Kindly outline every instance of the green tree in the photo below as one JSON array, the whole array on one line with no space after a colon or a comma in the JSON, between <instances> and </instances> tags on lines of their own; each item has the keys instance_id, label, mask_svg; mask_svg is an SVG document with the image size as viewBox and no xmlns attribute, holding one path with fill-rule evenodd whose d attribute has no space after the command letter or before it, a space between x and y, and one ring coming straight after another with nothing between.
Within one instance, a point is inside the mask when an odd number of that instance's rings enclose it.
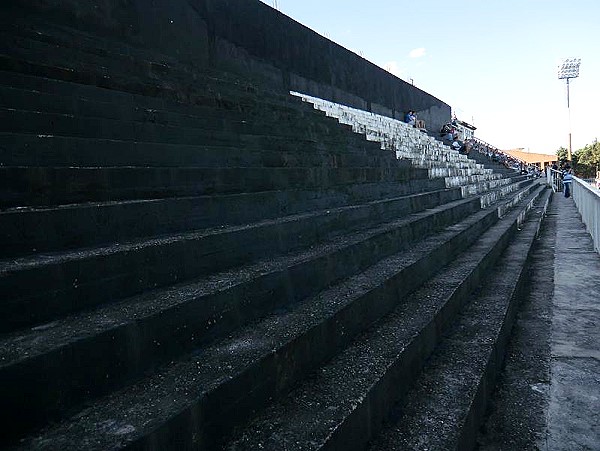
<instances>
[{"instance_id":1,"label":"green tree","mask_svg":"<svg viewBox=\"0 0 600 451\"><path fill-rule=\"evenodd\" d=\"M559 162L566 161L568 160L568 150L565 148L561 146L557 151L556 154Z\"/></svg>"},{"instance_id":2,"label":"green tree","mask_svg":"<svg viewBox=\"0 0 600 451\"><path fill-rule=\"evenodd\" d=\"M600 143L595 139L592 144L589 144L578 150L573 154L577 156L577 164L576 171L579 176L586 178L590 178L595 177L597 172L600 168Z\"/></svg>"}]
</instances>

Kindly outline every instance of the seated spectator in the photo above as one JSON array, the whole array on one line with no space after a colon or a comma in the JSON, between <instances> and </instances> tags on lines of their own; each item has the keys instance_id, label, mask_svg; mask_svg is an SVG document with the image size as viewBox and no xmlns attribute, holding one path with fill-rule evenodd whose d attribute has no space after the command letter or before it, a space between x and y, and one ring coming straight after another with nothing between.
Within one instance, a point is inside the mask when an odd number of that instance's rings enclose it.
<instances>
[{"instance_id":1,"label":"seated spectator","mask_svg":"<svg viewBox=\"0 0 600 451\"><path fill-rule=\"evenodd\" d=\"M416 125L416 114L413 110L409 110L406 114L405 117L404 122L413 127L417 126Z\"/></svg>"},{"instance_id":2,"label":"seated spectator","mask_svg":"<svg viewBox=\"0 0 600 451\"><path fill-rule=\"evenodd\" d=\"M462 146L462 144L458 139L454 139L451 145L452 149L456 150L460 150Z\"/></svg>"},{"instance_id":3,"label":"seated spectator","mask_svg":"<svg viewBox=\"0 0 600 451\"><path fill-rule=\"evenodd\" d=\"M473 143L471 139L469 139L465 141L464 142L460 148L459 147L459 152L464 154L467 155L468 155L471 150L473 146Z\"/></svg>"},{"instance_id":4,"label":"seated spectator","mask_svg":"<svg viewBox=\"0 0 600 451\"><path fill-rule=\"evenodd\" d=\"M452 129L452 125L449 123L445 123L440 130L440 136L445 137L450 133Z\"/></svg>"}]
</instances>

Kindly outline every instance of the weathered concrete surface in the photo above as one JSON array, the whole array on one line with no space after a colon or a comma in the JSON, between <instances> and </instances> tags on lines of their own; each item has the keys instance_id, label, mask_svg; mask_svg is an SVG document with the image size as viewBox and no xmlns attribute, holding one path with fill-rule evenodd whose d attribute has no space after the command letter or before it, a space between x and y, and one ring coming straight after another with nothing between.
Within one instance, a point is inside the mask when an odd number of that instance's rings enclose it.
<instances>
[{"instance_id":1,"label":"weathered concrete surface","mask_svg":"<svg viewBox=\"0 0 600 451\"><path fill-rule=\"evenodd\" d=\"M556 206L561 213L557 217L551 350L551 382L548 415L548 434L544 449L555 450L600 450L600 256L594 251L592 241L583 224L572 199L566 199L560 195L555 195Z\"/></svg>"},{"instance_id":2,"label":"weathered concrete surface","mask_svg":"<svg viewBox=\"0 0 600 451\"><path fill-rule=\"evenodd\" d=\"M491 401L489 416L478 437L478 449L482 451L515 450L536 450L545 437L546 417L550 376L550 342L552 318L552 295L554 291L554 252L556 240L556 206L552 202L549 208L537 241L532 252L527 287L523 294L520 309L513 327L511 341L507 348L505 360L506 365Z\"/></svg>"},{"instance_id":3,"label":"weathered concrete surface","mask_svg":"<svg viewBox=\"0 0 600 451\"><path fill-rule=\"evenodd\" d=\"M41 17L45 20L97 33L102 38L120 40L158 50L180 60L191 62L202 67L218 66L245 72L245 76L268 79L270 83L330 100L401 119L408 109L416 110L420 118L426 121L429 130L437 130L450 119L450 106L431 95L415 87L257 0L155 0L151 2L144 0L107 0L100 3L94 0L5 0L0 5L0 17L15 14Z\"/></svg>"},{"instance_id":4,"label":"weathered concrete surface","mask_svg":"<svg viewBox=\"0 0 600 451\"><path fill-rule=\"evenodd\" d=\"M529 289L523 301L506 359L506 367L495 394L490 415L478 439L478 449L487 451L506 450L600 450L600 291L600 256L594 252L592 242L583 225L572 199L565 199L559 192L554 198L532 258Z\"/></svg>"}]
</instances>

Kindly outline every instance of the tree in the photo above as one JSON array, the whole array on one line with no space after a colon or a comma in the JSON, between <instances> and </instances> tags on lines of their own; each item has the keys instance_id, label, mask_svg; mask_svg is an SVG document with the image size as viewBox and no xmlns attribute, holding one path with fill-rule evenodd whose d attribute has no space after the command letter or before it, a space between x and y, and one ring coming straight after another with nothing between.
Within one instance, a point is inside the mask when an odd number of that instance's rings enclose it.
<instances>
[{"instance_id":1,"label":"tree","mask_svg":"<svg viewBox=\"0 0 600 451\"><path fill-rule=\"evenodd\" d=\"M574 153L577 157L577 172L581 177L588 178L595 177L597 172L600 168L600 143L595 139L592 144L589 144L578 150Z\"/></svg>"},{"instance_id":2,"label":"tree","mask_svg":"<svg viewBox=\"0 0 600 451\"><path fill-rule=\"evenodd\" d=\"M564 147L560 146L556 153L558 161L560 162L567 161L568 159L568 150Z\"/></svg>"},{"instance_id":3,"label":"tree","mask_svg":"<svg viewBox=\"0 0 600 451\"><path fill-rule=\"evenodd\" d=\"M568 161L568 151L565 147L560 146L556 153L559 164ZM577 163L578 159L576 153L572 153L572 165L574 168Z\"/></svg>"}]
</instances>

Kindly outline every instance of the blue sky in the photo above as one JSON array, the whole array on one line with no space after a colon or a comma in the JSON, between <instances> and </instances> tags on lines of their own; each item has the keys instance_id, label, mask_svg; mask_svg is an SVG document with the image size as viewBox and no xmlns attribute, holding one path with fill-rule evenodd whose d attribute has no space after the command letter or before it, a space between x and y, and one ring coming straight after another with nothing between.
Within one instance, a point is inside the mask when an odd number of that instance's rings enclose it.
<instances>
[{"instance_id":1,"label":"blue sky","mask_svg":"<svg viewBox=\"0 0 600 451\"><path fill-rule=\"evenodd\" d=\"M503 149L522 147L532 152L553 153L561 146L567 147L569 128L565 80L557 80L557 66L562 58L577 57L582 59L579 78L571 81L570 90L573 151L600 137L600 0L503 0L456 0L452 1L426 0L412 2L395 0L262 0L269 5L276 5L281 12L407 81L412 79L415 85L451 105L460 118L477 126L476 136Z\"/></svg>"}]
</instances>

